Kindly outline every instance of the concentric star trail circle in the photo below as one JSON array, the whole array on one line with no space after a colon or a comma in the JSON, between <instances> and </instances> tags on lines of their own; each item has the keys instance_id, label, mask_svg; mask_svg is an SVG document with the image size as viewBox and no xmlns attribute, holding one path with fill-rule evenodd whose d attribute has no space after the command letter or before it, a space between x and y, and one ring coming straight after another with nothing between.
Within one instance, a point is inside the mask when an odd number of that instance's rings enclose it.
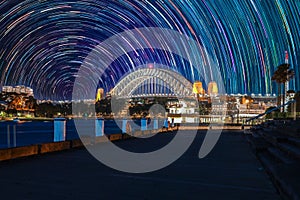
<instances>
[{"instance_id":1,"label":"concentric star trail circle","mask_svg":"<svg viewBox=\"0 0 300 200\"><path fill-rule=\"evenodd\" d=\"M137 66L149 63L159 63L170 67L192 82L200 79L201 75L197 73L199 68L207 69L209 62L208 55L212 56L220 69L227 93L254 93L259 94L276 93L277 89L270 78L278 65L284 63L284 52L289 51L289 62L295 71L296 77L290 84L291 88L299 91L300 85L299 77L300 39L300 1L272 0L259 1L255 0L234 0L230 1L218 0L167 0L163 1L139 0L109 1L99 0L67 1L57 0L45 1L27 0L23 1L9 0L0 0L0 85L24 85L34 88L36 98L62 100L71 99L74 81L79 68L85 58L93 48L112 35L135 28L152 27L165 28L177 31L192 38L208 50L201 52L200 58L203 62L196 66L192 66L191 62L171 53L150 48L143 50L126 53L110 66L110 68L98 83L108 92L127 73L131 71Z\"/></svg>"}]
</instances>

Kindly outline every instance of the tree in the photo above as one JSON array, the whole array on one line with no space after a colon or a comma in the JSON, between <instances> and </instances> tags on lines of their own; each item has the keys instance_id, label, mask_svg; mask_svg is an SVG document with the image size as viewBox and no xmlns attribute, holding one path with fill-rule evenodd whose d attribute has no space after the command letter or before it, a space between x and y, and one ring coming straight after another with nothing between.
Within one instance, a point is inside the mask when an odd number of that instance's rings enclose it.
<instances>
[{"instance_id":1,"label":"tree","mask_svg":"<svg viewBox=\"0 0 300 200\"><path fill-rule=\"evenodd\" d=\"M293 69L288 69L290 68L290 64L282 64L278 66L276 71L274 73L272 77L272 81L276 81L276 82L278 85L278 106L280 105L284 105L285 103L285 96L286 90L285 92L285 87L283 87L283 92L282 90L282 86L287 82L294 78L294 76L295 74Z\"/></svg>"},{"instance_id":2,"label":"tree","mask_svg":"<svg viewBox=\"0 0 300 200\"><path fill-rule=\"evenodd\" d=\"M29 96L25 103L26 104L26 108L31 109L35 109L37 104L37 103L36 99L32 96Z\"/></svg>"}]
</instances>

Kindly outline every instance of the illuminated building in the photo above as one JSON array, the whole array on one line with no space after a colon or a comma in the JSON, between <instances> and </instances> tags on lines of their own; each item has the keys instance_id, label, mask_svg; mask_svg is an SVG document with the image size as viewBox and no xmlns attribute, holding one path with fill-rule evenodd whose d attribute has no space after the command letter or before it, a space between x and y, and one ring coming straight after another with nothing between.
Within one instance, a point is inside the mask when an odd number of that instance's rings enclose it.
<instances>
[{"instance_id":1,"label":"illuminated building","mask_svg":"<svg viewBox=\"0 0 300 200\"><path fill-rule=\"evenodd\" d=\"M216 82L213 81L209 83L208 88L208 95L213 96L219 95L218 94L218 87Z\"/></svg>"},{"instance_id":2,"label":"illuminated building","mask_svg":"<svg viewBox=\"0 0 300 200\"><path fill-rule=\"evenodd\" d=\"M104 98L104 89L103 88L99 88L97 91L96 101L99 101Z\"/></svg>"},{"instance_id":3,"label":"illuminated building","mask_svg":"<svg viewBox=\"0 0 300 200\"><path fill-rule=\"evenodd\" d=\"M34 90L30 88L22 85L23 86L14 86L16 87L10 86L3 86L2 88L2 92L5 93L12 93L21 94L29 97L30 96L34 96L33 91Z\"/></svg>"},{"instance_id":4,"label":"illuminated building","mask_svg":"<svg viewBox=\"0 0 300 200\"><path fill-rule=\"evenodd\" d=\"M198 81L196 81L193 85L193 93L199 95L204 95L205 94L205 90L203 88L202 82Z\"/></svg>"}]
</instances>

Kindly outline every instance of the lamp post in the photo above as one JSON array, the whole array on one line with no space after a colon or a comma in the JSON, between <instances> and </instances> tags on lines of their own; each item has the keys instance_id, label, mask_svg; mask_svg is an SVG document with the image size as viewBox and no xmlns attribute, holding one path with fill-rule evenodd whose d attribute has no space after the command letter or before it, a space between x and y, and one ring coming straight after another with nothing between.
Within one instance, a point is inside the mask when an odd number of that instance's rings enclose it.
<instances>
[{"instance_id":1,"label":"lamp post","mask_svg":"<svg viewBox=\"0 0 300 200\"><path fill-rule=\"evenodd\" d=\"M239 124L239 120L240 108L240 102L239 98L236 98L236 102L237 116L237 124Z\"/></svg>"},{"instance_id":2,"label":"lamp post","mask_svg":"<svg viewBox=\"0 0 300 200\"><path fill-rule=\"evenodd\" d=\"M296 101L293 103L293 120L296 120L297 116L297 115L296 108L297 110L296 103L297 105Z\"/></svg>"},{"instance_id":3,"label":"lamp post","mask_svg":"<svg viewBox=\"0 0 300 200\"><path fill-rule=\"evenodd\" d=\"M240 116L239 104L238 106L237 104L237 124L239 124Z\"/></svg>"}]
</instances>

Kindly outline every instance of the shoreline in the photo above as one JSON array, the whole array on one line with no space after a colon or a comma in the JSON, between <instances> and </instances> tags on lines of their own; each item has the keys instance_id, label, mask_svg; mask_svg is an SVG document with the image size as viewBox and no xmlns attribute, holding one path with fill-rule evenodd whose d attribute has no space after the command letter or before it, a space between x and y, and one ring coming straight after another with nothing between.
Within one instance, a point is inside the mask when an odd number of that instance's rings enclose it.
<instances>
[{"instance_id":1,"label":"shoreline","mask_svg":"<svg viewBox=\"0 0 300 200\"><path fill-rule=\"evenodd\" d=\"M212 126L217 127L239 127L243 126L243 123L214 123L216 122L208 123L203 122L201 123L181 123L183 124L178 123L176 124L175 122L175 128L176 126L183 127L200 127L198 128L204 127L208 127ZM12 122L16 119L18 119L18 120L14 122L33 122L50 121L48 122L54 121L55 118L25 118L19 117L21 118L5 118L1 120L0 121L1 122ZM65 118L67 122L75 119L90 120L94 120L97 118L93 118L89 117L91 118ZM122 120L125 118L102 118L105 120ZM141 118L131 118L131 120L141 120ZM245 127L251 126L253 125L248 124L244 124ZM164 120L164 118L160 118L158 119Z\"/></svg>"}]
</instances>

